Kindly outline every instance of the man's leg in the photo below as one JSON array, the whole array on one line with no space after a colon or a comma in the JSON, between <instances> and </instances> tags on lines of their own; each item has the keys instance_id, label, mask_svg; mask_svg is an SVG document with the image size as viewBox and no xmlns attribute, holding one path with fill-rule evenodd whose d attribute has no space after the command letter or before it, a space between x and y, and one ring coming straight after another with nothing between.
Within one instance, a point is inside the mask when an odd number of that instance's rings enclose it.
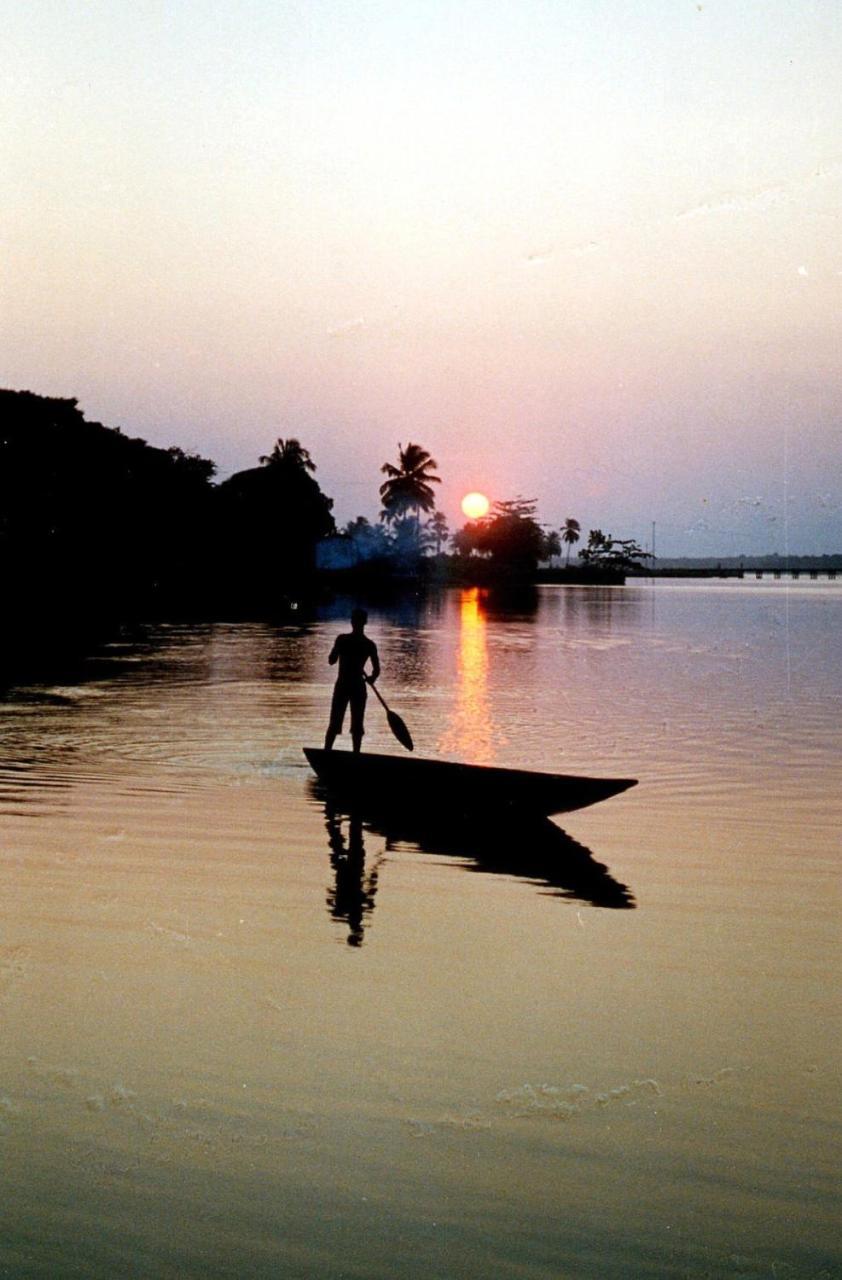
<instances>
[{"instance_id":1,"label":"man's leg","mask_svg":"<svg viewBox=\"0 0 842 1280\"><path fill-rule=\"evenodd\" d=\"M345 712L349 699L347 691L337 683L334 688L329 723L325 738L324 746L325 750L331 750L338 734L342 733Z\"/></svg>"},{"instance_id":2,"label":"man's leg","mask_svg":"<svg viewBox=\"0 0 842 1280\"><path fill-rule=\"evenodd\" d=\"M364 734L364 720L366 701L366 687L363 683L359 688L354 690L350 698L352 747L355 753L360 753L361 745Z\"/></svg>"}]
</instances>

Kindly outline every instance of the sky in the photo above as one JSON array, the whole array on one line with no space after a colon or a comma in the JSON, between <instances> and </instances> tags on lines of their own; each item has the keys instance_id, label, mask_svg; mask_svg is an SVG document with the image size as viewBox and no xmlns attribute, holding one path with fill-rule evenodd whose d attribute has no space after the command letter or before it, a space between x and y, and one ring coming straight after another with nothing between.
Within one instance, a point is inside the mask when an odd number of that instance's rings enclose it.
<instances>
[{"instance_id":1,"label":"sky","mask_svg":"<svg viewBox=\"0 0 842 1280\"><path fill-rule=\"evenodd\" d=\"M379 466L413 440L439 461L442 511L458 527L461 495L477 488L493 498L536 497L543 522L557 526L567 517L649 546L653 521L662 555L842 552L842 13L836 0L463 0L225 0L0 0L0 183L0 385L78 399L87 417L163 445L177 444L215 459L223 476L255 463L278 436L297 436L312 454L339 521L378 514Z\"/></svg>"}]
</instances>

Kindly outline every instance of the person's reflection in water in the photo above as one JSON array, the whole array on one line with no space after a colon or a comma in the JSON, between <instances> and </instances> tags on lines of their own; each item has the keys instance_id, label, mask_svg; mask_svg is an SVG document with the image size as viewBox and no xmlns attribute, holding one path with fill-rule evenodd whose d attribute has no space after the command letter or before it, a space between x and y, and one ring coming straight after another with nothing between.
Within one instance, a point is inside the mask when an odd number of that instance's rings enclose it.
<instances>
[{"instance_id":1,"label":"person's reflection in water","mask_svg":"<svg viewBox=\"0 0 842 1280\"><path fill-rule=\"evenodd\" d=\"M358 813L352 813L348 821L347 841L342 829L342 819L334 808L328 804L325 809L326 828L328 832L331 864L335 875L334 885L328 890L327 901L330 914L335 920L348 922L347 944L358 948L363 943L366 920L373 910L376 891L380 859L376 860L367 876L365 869L365 853L362 818Z\"/></svg>"}]
</instances>

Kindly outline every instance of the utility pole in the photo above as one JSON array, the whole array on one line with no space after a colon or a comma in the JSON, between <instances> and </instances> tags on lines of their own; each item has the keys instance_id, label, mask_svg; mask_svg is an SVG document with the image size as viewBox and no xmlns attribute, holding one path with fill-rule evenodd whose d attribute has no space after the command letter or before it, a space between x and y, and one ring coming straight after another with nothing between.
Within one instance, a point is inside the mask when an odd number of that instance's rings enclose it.
<instances>
[{"instance_id":1,"label":"utility pole","mask_svg":"<svg viewBox=\"0 0 842 1280\"><path fill-rule=\"evenodd\" d=\"M656 556L655 552L656 544L656 522L653 520L652 525L651 552L652 566L654 570Z\"/></svg>"}]
</instances>

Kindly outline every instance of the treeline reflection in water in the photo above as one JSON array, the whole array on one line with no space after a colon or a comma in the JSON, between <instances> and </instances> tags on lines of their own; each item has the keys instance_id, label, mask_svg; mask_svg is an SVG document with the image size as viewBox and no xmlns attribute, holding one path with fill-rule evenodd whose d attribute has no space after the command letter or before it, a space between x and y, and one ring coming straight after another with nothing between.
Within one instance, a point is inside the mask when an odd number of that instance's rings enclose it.
<instances>
[{"instance_id":1,"label":"treeline reflection in water","mask_svg":"<svg viewBox=\"0 0 842 1280\"><path fill-rule=\"evenodd\" d=\"M356 947L363 945L367 925L371 919L387 853L406 845L421 853L453 858L459 869L525 880L547 895L613 909L632 909L637 905L631 889L614 878L606 866L595 859L592 852L545 817L486 816L419 817L361 806L339 806L319 782L310 783L311 796L322 804L333 880L327 892L328 910L333 919L347 924L347 944ZM385 847L369 860L365 839L370 835L385 839Z\"/></svg>"}]
</instances>

